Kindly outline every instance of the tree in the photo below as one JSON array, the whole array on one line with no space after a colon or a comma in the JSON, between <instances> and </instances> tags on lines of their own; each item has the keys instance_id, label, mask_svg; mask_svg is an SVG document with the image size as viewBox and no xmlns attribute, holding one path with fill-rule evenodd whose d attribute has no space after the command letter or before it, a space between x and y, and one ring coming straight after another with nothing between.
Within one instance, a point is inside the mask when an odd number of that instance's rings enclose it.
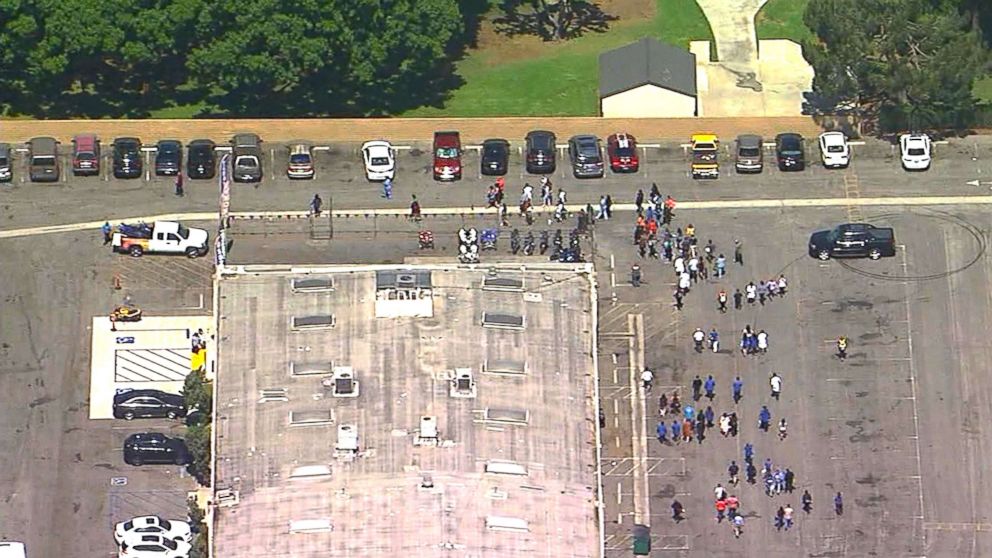
<instances>
[{"instance_id":1,"label":"tree","mask_svg":"<svg viewBox=\"0 0 992 558\"><path fill-rule=\"evenodd\" d=\"M213 395L212 382L206 379L204 370L200 369L187 375L182 392L187 408L191 411L195 410L202 414L206 422L209 421L212 413L212 401Z\"/></svg>"},{"instance_id":2,"label":"tree","mask_svg":"<svg viewBox=\"0 0 992 558\"><path fill-rule=\"evenodd\" d=\"M195 497L190 497L187 502L188 506L188 514L189 522L193 536L192 547L190 551L190 558L208 558L208 527L205 522L205 512L199 505Z\"/></svg>"},{"instance_id":3,"label":"tree","mask_svg":"<svg viewBox=\"0 0 992 558\"><path fill-rule=\"evenodd\" d=\"M497 31L511 36L526 34L536 35L547 41L568 39L582 35L585 31L604 32L608 29L610 21L616 21L617 17L605 13L597 3L583 0L503 0L501 4L502 15L494 20Z\"/></svg>"},{"instance_id":4,"label":"tree","mask_svg":"<svg viewBox=\"0 0 992 558\"><path fill-rule=\"evenodd\" d=\"M804 45L804 54L815 70L813 89L823 111L852 110L870 127L878 125L884 130L957 127L969 124L975 111L970 88L987 61L987 53L967 19L946 6L935 6L927 0L822 0L808 4L804 19L815 38Z\"/></svg>"},{"instance_id":5,"label":"tree","mask_svg":"<svg viewBox=\"0 0 992 558\"><path fill-rule=\"evenodd\" d=\"M440 68L444 67L449 40L461 33L462 20L456 3L449 0L397 0L386 3L376 0L300 0L292 3L279 0L246 0L211 3L205 40L189 54L189 67L198 82L212 84L218 92L212 99L219 108L241 115L306 114L386 114L432 101L439 92L432 85Z\"/></svg>"},{"instance_id":6,"label":"tree","mask_svg":"<svg viewBox=\"0 0 992 558\"><path fill-rule=\"evenodd\" d=\"M195 424L188 427L186 437L186 441L192 460L186 469L202 486L209 486L211 478L211 426L208 422L203 424Z\"/></svg>"}]
</instances>

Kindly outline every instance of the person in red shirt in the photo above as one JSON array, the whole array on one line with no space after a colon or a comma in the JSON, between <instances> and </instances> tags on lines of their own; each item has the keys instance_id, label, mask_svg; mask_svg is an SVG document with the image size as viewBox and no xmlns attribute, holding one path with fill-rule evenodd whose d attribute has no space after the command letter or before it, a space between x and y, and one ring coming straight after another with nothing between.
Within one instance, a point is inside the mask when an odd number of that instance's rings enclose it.
<instances>
[{"instance_id":1,"label":"person in red shirt","mask_svg":"<svg viewBox=\"0 0 992 558\"><path fill-rule=\"evenodd\" d=\"M732 519L737 513L739 505L739 499L734 495L730 495L726 500L728 517Z\"/></svg>"},{"instance_id":2,"label":"person in red shirt","mask_svg":"<svg viewBox=\"0 0 992 558\"><path fill-rule=\"evenodd\" d=\"M716 512L716 518L717 522L722 522L727 508L727 500L716 500L715 504Z\"/></svg>"}]
</instances>

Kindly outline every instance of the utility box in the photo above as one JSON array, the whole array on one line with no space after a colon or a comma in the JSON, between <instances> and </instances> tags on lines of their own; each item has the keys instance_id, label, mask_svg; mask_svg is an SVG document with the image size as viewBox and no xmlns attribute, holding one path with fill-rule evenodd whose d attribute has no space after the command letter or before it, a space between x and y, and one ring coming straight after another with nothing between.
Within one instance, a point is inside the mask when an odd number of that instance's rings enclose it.
<instances>
[{"instance_id":1,"label":"utility box","mask_svg":"<svg viewBox=\"0 0 992 558\"><path fill-rule=\"evenodd\" d=\"M338 427L337 443L335 449L338 453L347 454L357 454L359 447L357 427L351 424L343 424Z\"/></svg>"},{"instance_id":2,"label":"utility box","mask_svg":"<svg viewBox=\"0 0 992 558\"><path fill-rule=\"evenodd\" d=\"M476 385L472 372L470 368L456 368L454 372L454 376L451 381L451 385L449 393L451 397L460 398L475 398L477 394Z\"/></svg>"},{"instance_id":3,"label":"utility box","mask_svg":"<svg viewBox=\"0 0 992 558\"><path fill-rule=\"evenodd\" d=\"M650 554L651 548L651 544L650 527L643 525L635 524L632 530L633 552L634 556L646 556Z\"/></svg>"},{"instance_id":4,"label":"utility box","mask_svg":"<svg viewBox=\"0 0 992 558\"><path fill-rule=\"evenodd\" d=\"M353 398L359 396L359 382L355 379L355 375L351 366L334 366L332 377L323 381L324 387L330 387L333 397L344 397Z\"/></svg>"}]
</instances>

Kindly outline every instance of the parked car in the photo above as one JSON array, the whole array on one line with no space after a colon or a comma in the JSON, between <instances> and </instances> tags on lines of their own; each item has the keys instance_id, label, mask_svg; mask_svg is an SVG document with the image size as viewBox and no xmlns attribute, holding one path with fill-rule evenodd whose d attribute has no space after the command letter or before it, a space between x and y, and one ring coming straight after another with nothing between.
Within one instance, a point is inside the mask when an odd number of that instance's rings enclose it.
<instances>
[{"instance_id":1,"label":"parked car","mask_svg":"<svg viewBox=\"0 0 992 558\"><path fill-rule=\"evenodd\" d=\"M72 160L72 171L74 175L97 175L100 171L100 145L97 136L93 134L81 134L75 136L72 141L73 145Z\"/></svg>"},{"instance_id":2,"label":"parked car","mask_svg":"<svg viewBox=\"0 0 992 558\"><path fill-rule=\"evenodd\" d=\"M849 165L850 159L850 147L844 134L838 131L832 131L820 134L819 139L819 144L822 162L825 168L845 168Z\"/></svg>"},{"instance_id":3,"label":"parked car","mask_svg":"<svg viewBox=\"0 0 992 558\"><path fill-rule=\"evenodd\" d=\"M167 539L191 542L192 536L190 524L186 521L164 519L158 516L141 516L115 524L114 537L119 546L127 537L136 535L160 535Z\"/></svg>"},{"instance_id":4,"label":"parked car","mask_svg":"<svg viewBox=\"0 0 992 558\"><path fill-rule=\"evenodd\" d=\"M753 134L742 134L737 137L736 144L735 168L738 173L760 173L763 169L763 137Z\"/></svg>"},{"instance_id":5,"label":"parked car","mask_svg":"<svg viewBox=\"0 0 992 558\"><path fill-rule=\"evenodd\" d=\"M58 142L53 137L35 137L28 142L29 150L29 177L32 182L57 182L60 178L60 167L58 163Z\"/></svg>"},{"instance_id":6,"label":"parked car","mask_svg":"<svg viewBox=\"0 0 992 558\"><path fill-rule=\"evenodd\" d=\"M383 181L387 179L392 180L395 174L395 151L389 142L381 140L372 140L364 143L361 148L367 177L369 181Z\"/></svg>"},{"instance_id":7,"label":"parked car","mask_svg":"<svg viewBox=\"0 0 992 558\"><path fill-rule=\"evenodd\" d=\"M840 257L867 257L874 260L884 257L890 257L895 255L894 231L892 228L880 227L864 223L849 223L839 225L833 229L813 232L809 242L809 255L822 260Z\"/></svg>"},{"instance_id":8,"label":"parked car","mask_svg":"<svg viewBox=\"0 0 992 558\"><path fill-rule=\"evenodd\" d=\"M801 135L794 133L784 133L776 135L776 150L777 164L780 171L803 171L805 168L805 157L804 140Z\"/></svg>"},{"instance_id":9,"label":"parked car","mask_svg":"<svg viewBox=\"0 0 992 558\"><path fill-rule=\"evenodd\" d=\"M189 143L187 157L187 177L195 179L211 179L215 177L217 165L215 151L215 143L208 139L198 139Z\"/></svg>"},{"instance_id":10,"label":"parked car","mask_svg":"<svg viewBox=\"0 0 992 558\"><path fill-rule=\"evenodd\" d=\"M126 538L120 545L119 558L188 558L191 548L191 544L184 541L177 541L166 538L160 535L150 534L139 534Z\"/></svg>"},{"instance_id":11,"label":"parked car","mask_svg":"<svg viewBox=\"0 0 992 558\"><path fill-rule=\"evenodd\" d=\"M480 169L481 174L489 176L501 176L507 174L510 145L508 141L504 139L492 138L494 139L487 139L482 143Z\"/></svg>"},{"instance_id":12,"label":"parked car","mask_svg":"<svg viewBox=\"0 0 992 558\"><path fill-rule=\"evenodd\" d=\"M291 179L312 179L315 174L312 152L310 145L302 143L296 143L289 146L289 160L287 170L287 176Z\"/></svg>"},{"instance_id":13,"label":"parked car","mask_svg":"<svg viewBox=\"0 0 992 558\"><path fill-rule=\"evenodd\" d=\"M137 178L141 176L143 167L142 158L141 141L136 138L127 137L115 139L113 145L113 171L115 178L122 179L133 178Z\"/></svg>"},{"instance_id":14,"label":"parked car","mask_svg":"<svg viewBox=\"0 0 992 558\"><path fill-rule=\"evenodd\" d=\"M899 140L902 166L906 170L925 170L929 169L932 159L932 143L930 137L925 134L901 134Z\"/></svg>"},{"instance_id":15,"label":"parked car","mask_svg":"<svg viewBox=\"0 0 992 558\"><path fill-rule=\"evenodd\" d=\"M152 389L126 389L117 391L114 397L113 406L113 414L115 418L122 418L128 420L135 418L168 418L172 419L186 417L187 409L184 398L180 395Z\"/></svg>"},{"instance_id":16,"label":"parked car","mask_svg":"<svg viewBox=\"0 0 992 558\"><path fill-rule=\"evenodd\" d=\"M433 151L434 155L433 168L434 179L440 181L449 181L460 180L462 175L460 134L456 131L443 131L434 133Z\"/></svg>"},{"instance_id":17,"label":"parked car","mask_svg":"<svg viewBox=\"0 0 992 558\"><path fill-rule=\"evenodd\" d=\"M136 433L126 437L123 448L123 459L126 464L137 466L145 464L167 464L184 465L190 463L190 455L185 442L182 438L169 437L161 433L151 432L147 433Z\"/></svg>"},{"instance_id":18,"label":"parked car","mask_svg":"<svg viewBox=\"0 0 992 558\"><path fill-rule=\"evenodd\" d=\"M13 174L12 152L11 145L7 143L0 143L0 182L9 182L12 180Z\"/></svg>"},{"instance_id":19,"label":"parked car","mask_svg":"<svg viewBox=\"0 0 992 558\"><path fill-rule=\"evenodd\" d=\"M616 173L627 172L637 172L639 169L639 161L637 151L637 146L635 137L626 133L616 133L607 137L607 154L611 170Z\"/></svg>"},{"instance_id":20,"label":"parked car","mask_svg":"<svg viewBox=\"0 0 992 558\"><path fill-rule=\"evenodd\" d=\"M529 132L525 137L526 162L525 166L528 173L537 174L547 174L554 173L556 169L556 137L554 133L549 131L538 130Z\"/></svg>"},{"instance_id":21,"label":"parked car","mask_svg":"<svg viewBox=\"0 0 992 558\"><path fill-rule=\"evenodd\" d=\"M180 171L182 167L182 143L176 140L161 140L156 145L156 154L154 167L156 175L164 175L168 176L177 175Z\"/></svg>"},{"instance_id":22,"label":"parked car","mask_svg":"<svg viewBox=\"0 0 992 558\"><path fill-rule=\"evenodd\" d=\"M233 149L233 182L261 182L263 175L261 141L258 135L251 133L235 134L231 142Z\"/></svg>"},{"instance_id":23,"label":"parked car","mask_svg":"<svg viewBox=\"0 0 992 558\"><path fill-rule=\"evenodd\" d=\"M568 151L574 176L578 178L601 178L604 174L604 164L599 139L593 135L575 135L568 141Z\"/></svg>"}]
</instances>

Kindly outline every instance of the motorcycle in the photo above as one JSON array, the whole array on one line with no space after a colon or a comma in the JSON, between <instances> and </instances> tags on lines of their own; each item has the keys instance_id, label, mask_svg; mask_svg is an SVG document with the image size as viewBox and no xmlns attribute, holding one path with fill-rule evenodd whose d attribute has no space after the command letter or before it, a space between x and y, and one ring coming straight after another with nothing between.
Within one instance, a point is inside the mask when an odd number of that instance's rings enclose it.
<instances>
[{"instance_id":1,"label":"motorcycle","mask_svg":"<svg viewBox=\"0 0 992 558\"><path fill-rule=\"evenodd\" d=\"M545 255L549 247L549 233L547 230L543 230L540 235L539 251L541 255Z\"/></svg>"},{"instance_id":2,"label":"motorcycle","mask_svg":"<svg viewBox=\"0 0 992 558\"><path fill-rule=\"evenodd\" d=\"M524 240L523 251L525 255L530 256L534 254L535 248L535 242L534 235L529 230Z\"/></svg>"},{"instance_id":3,"label":"motorcycle","mask_svg":"<svg viewBox=\"0 0 992 558\"><path fill-rule=\"evenodd\" d=\"M464 264L471 264L479 262L478 246L475 244L461 244L459 247L459 261Z\"/></svg>"},{"instance_id":4,"label":"motorcycle","mask_svg":"<svg viewBox=\"0 0 992 558\"><path fill-rule=\"evenodd\" d=\"M478 231L474 228L468 228L462 227L459 231L458 235L460 244L475 244L478 239Z\"/></svg>"},{"instance_id":5,"label":"motorcycle","mask_svg":"<svg viewBox=\"0 0 992 558\"><path fill-rule=\"evenodd\" d=\"M570 232L569 243L570 248L574 249L579 246L579 231L576 229L574 229Z\"/></svg>"},{"instance_id":6,"label":"motorcycle","mask_svg":"<svg viewBox=\"0 0 992 558\"><path fill-rule=\"evenodd\" d=\"M434 236L432 232L428 230L424 230L419 232L419 245L420 249L435 249Z\"/></svg>"},{"instance_id":7,"label":"motorcycle","mask_svg":"<svg viewBox=\"0 0 992 558\"><path fill-rule=\"evenodd\" d=\"M127 305L123 305L115 308L110 315L110 320L113 322L137 322L141 320L143 315L142 310L134 306Z\"/></svg>"},{"instance_id":8,"label":"motorcycle","mask_svg":"<svg viewBox=\"0 0 992 558\"><path fill-rule=\"evenodd\" d=\"M511 252L513 255L517 255L520 249L520 235L518 229L514 229L511 233L510 246Z\"/></svg>"},{"instance_id":9,"label":"motorcycle","mask_svg":"<svg viewBox=\"0 0 992 558\"><path fill-rule=\"evenodd\" d=\"M487 228L482 230L481 239L481 250L496 250L499 231L495 228Z\"/></svg>"},{"instance_id":10,"label":"motorcycle","mask_svg":"<svg viewBox=\"0 0 992 558\"><path fill-rule=\"evenodd\" d=\"M562 232L561 229L557 229L554 236L553 244L556 250L560 250L562 248L563 244Z\"/></svg>"}]
</instances>

